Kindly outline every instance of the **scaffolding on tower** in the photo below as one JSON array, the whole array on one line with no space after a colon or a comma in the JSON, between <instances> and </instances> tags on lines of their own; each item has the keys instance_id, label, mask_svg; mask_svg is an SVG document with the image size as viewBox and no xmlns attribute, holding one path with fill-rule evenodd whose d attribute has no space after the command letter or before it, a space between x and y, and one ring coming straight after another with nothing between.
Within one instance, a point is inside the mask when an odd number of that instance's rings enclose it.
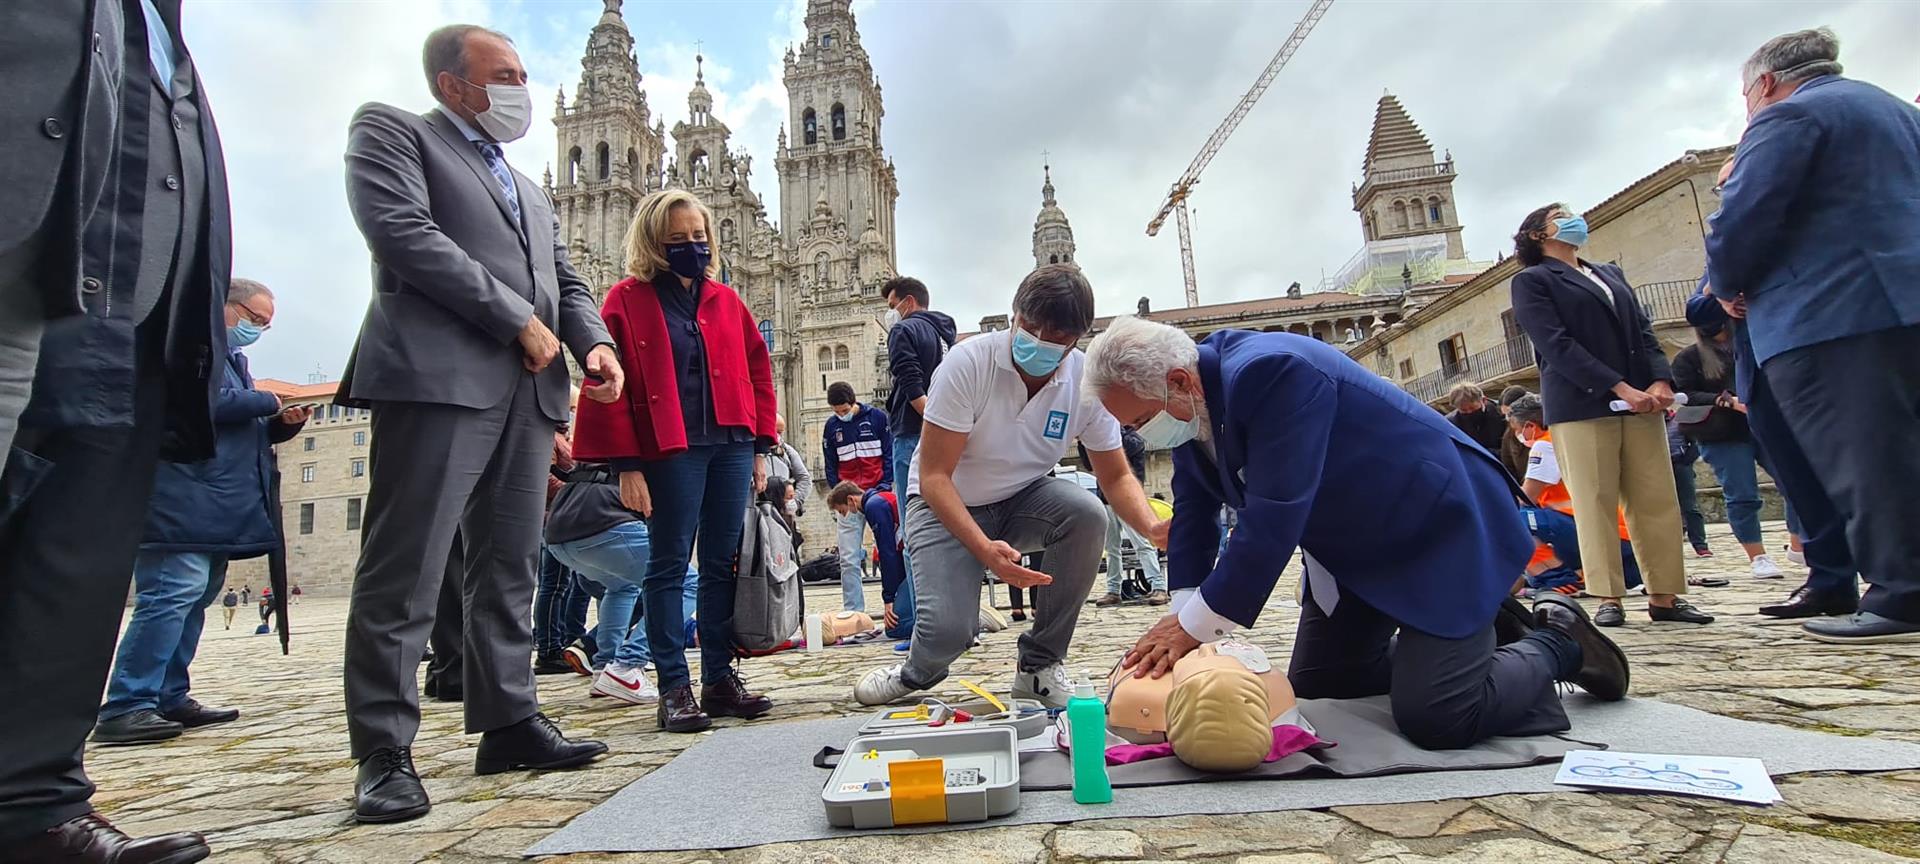
<instances>
[{"instance_id":1,"label":"scaffolding on tower","mask_svg":"<svg viewBox=\"0 0 1920 864\"><path fill-rule=\"evenodd\" d=\"M1311 31L1325 15L1333 0L1315 0L1309 9L1254 83L1209 138L1183 174L1173 184L1166 199L1146 228L1147 236L1156 236L1170 214L1176 219L1185 287L1186 306L1198 306L1198 298L1189 213L1187 202L1204 169L1271 84Z\"/></svg>"}]
</instances>

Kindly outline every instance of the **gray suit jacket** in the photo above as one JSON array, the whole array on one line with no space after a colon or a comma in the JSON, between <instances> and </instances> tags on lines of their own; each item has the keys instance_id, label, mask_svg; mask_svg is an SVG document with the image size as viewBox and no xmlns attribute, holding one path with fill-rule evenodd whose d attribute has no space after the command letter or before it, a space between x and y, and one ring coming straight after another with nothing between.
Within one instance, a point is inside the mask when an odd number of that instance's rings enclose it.
<instances>
[{"instance_id":1,"label":"gray suit jacket","mask_svg":"<svg viewBox=\"0 0 1920 864\"><path fill-rule=\"evenodd\" d=\"M514 223L505 195L476 148L438 108L420 115L377 102L360 107L351 122L346 156L348 205L373 257L373 292L365 320L338 391L341 404L364 406L383 401L426 402L486 409L507 400L524 370L517 334L536 313L582 364L594 344L612 344L589 290L570 266L552 206L535 180L514 172L524 225ZM568 418L569 375L558 358L537 376L539 404L547 418L561 423Z\"/></svg>"}]
</instances>

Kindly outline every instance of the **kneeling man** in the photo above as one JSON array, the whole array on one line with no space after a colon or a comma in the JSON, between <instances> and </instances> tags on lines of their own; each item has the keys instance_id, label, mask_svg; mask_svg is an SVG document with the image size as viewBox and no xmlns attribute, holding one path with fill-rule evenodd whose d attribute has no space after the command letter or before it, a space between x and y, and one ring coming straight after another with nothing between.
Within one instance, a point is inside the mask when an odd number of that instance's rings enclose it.
<instances>
[{"instance_id":1,"label":"kneeling man","mask_svg":"<svg viewBox=\"0 0 1920 864\"><path fill-rule=\"evenodd\" d=\"M1011 695L1063 708L1073 690L1062 663L1103 552L1108 511L1095 496L1071 480L1048 476L1076 438L1085 444L1098 484L1120 518L1162 546L1169 526L1155 517L1123 454L1119 424L1099 403L1080 398L1085 355L1073 347L1091 326L1094 317L1092 288L1077 268L1050 264L1028 274L1015 293L1011 329L979 335L955 345L934 375L924 413L923 433L906 483L905 527L916 605L910 651L904 664L873 670L858 683L853 694L862 704L881 705L934 686L947 677L949 666L971 643L977 627L983 570L1016 587L1046 586L1034 593L1035 625L1019 637L1017 674ZM1023 553L1046 552L1039 572L1020 565Z\"/></svg>"},{"instance_id":2,"label":"kneeling man","mask_svg":"<svg viewBox=\"0 0 1920 864\"><path fill-rule=\"evenodd\" d=\"M1453 750L1492 736L1541 734L1570 728L1553 683L1572 681L1602 699L1621 699L1629 683L1625 657L1568 597L1545 596L1508 645L1496 634L1495 615L1533 550L1512 483L1496 459L1433 410L1321 341L1288 334L1221 330L1197 345L1180 329L1123 316L1091 344L1086 385L1120 421L1135 426L1150 447L1176 447L1170 563L1173 612L1147 631L1122 662L1138 674L1157 677L1200 644L1252 625L1296 547L1305 550L1306 594L1288 675L1299 698L1354 698L1388 694L1400 732L1421 747ZM1239 525L1219 555L1213 515L1224 502L1238 513Z\"/></svg>"}]
</instances>

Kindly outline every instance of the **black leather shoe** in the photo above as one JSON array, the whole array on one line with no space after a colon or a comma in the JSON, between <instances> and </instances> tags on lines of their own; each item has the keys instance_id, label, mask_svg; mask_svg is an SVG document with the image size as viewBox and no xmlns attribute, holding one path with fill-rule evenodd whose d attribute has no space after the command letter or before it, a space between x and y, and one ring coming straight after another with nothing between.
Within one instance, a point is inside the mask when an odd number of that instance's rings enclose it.
<instances>
[{"instance_id":1,"label":"black leather shoe","mask_svg":"<svg viewBox=\"0 0 1920 864\"><path fill-rule=\"evenodd\" d=\"M772 700L763 695L749 692L736 672L730 670L727 677L722 682L702 685L699 702L709 716L716 717L724 716L751 719L766 715L773 706Z\"/></svg>"},{"instance_id":2,"label":"black leather shoe","mask_svg":"<svg viewBox=\"0 0 1920 864\"><path fill-rule=\"evenodd\" d=\"M535 675L571 674L576 670L566 661L561 652L556 652L552 654L542 654L537 657L533 666L533 671Z\"/></svg>"},{"instance_id":3,"label":"black leather shoe","mask_svg":"<svg viewBox=\"0 0 1920 864\"><path fill-rule=\"evenodd\" d=\"M1535 614L1514 598L1508 597L1498 608L1493 622L1496 634L1496 645L1503 646L1518 641L1536 629Z\"/></svg>"},{"instance_id":4,"label":"black leather shoe","mask_svg":"<svg viewBox=\"0 0 1920 864\"><path fill-rule=\"evenodd\" d=\"M422 695L445 703L459 703L463 701L463 685L444 682L437 676L428 675L422 686Z\"/></svg>"},{"instance_id":5,"label":"black leather shoe","mask_svg":"<svg viewBox=\"0 0 1920 864\"><path fill-rule=\"evenodd\" d=\"M703 731L711 726L711 717L702 711L693 694L692 687L689 682L663 692L657 713L657 726L669 732L684 733Z\"/></svg>"},{"instance_id":6,"label":"black leather shoe","mask_svg":"<svg viewBox=\"0 0 1920 864\"><path fill-rule=\"evenodd\" d=\"M609 750L604 743L592 740L572 741L565 737L557 725L542 713L535 714L511 726L484 732L477 748L475 768L477 774L486 775L521 769L540 770L564 769L583 766Z\"/></svg>"},{"instance_id":7,"label":"black leather shoe","mask_svg":"<svg viewBox=\"0 0 1920 864\"><path fill-rule=\"evenodd\" d=\"M157 743L178 737L187 727L161 716L156 710L144 709L97 722L91 738L95 743L122 745Z\"/></svg>"},{"instance_id":8,"label":"black leather shoe","mask_svg":"<svg viewBox=\"0 0 1920 864\"><path fill-rule=\"evenodd\" d=\"M118 830L97 813L89 813L7 845L0 845L0 862L73 862L77 864L188 864L208 858L210 850L204 838L198 833L185 832L135 839Z\"/></svg>"},{"instance_id":9,"label":"black leather shoe","mask_svg":"<svg viewBox=\"0 0 1920 864\"><path fill-rule=\"evenodd\" d=\"M1548 594L1537 600L1534 611L1537 628L1556 630L1571 638L1581 649L1581 665L1570 681L1597 698L1606 701L1618 701L1626 695L1630 682L1630 671L1626 657L1619 647L1601 632L1577 602L1563 595Z\"/></svg>"},{"instance_id":10,"label":"black leather shoe","mask_svg":"<svg viewBox=\"0 0 1920 864\"><path fill-rule=\"evenodd\" d=\"M359 762L356 776L354 819L359 823L380 824L407 821L424 815L430 811L431 803L412 762L410 747L378 749Z\"/></svg>"},{"instance_id":11,"label":"black leather shoe","mask_svg":"<svg viewBox=\"0 0 1920 864\"><path fill-rule=\"evenodd\" d=\"M1816 595L1804 584L1792 592L1786 602L1759 607L1758 613L1763 616L1780 619L1796 619L1838 615L1850 615L1858 611L1858 598L1851 593L1843 594L1824 593Z\"/></svg>"},{"instance_id":12,"label":"black leather shoe","mask_svg":"<svg viewBox=\"0 0 1920 864\"><path fill-rule=\"evenodd\" d=\"M178 723L189 729L211 725L236 721L242 715L238 709L209 708L189 698L179 706L161 713L164 719Z\"/></svg>"},{"instance_id":13,"label":"black leather shoe","mask_svg":"<svg viewBox=\"0 0 1920 864\"><path fill-rule=\"evenodd\" d=\"M1623 626L1625 622L1624 611L1622 605L1602 603L1591 619L1593 624L1600 627L1616 627Z\"/></svg>"},{"instance_id":14,"label":"black leather shoe","mask_svg":"<svg viewBox=\"0 0 1920 864\"><path fill-rule=\"evenodd\" d=\"M1657 622L1676 622L1694 624L1708 624L1715 620L1713 616L1702 611L1684 599L1676 598L1673 607L1663 607L1649 604L1648 611L1651 620Z\"/></svg>"}]
</instances>

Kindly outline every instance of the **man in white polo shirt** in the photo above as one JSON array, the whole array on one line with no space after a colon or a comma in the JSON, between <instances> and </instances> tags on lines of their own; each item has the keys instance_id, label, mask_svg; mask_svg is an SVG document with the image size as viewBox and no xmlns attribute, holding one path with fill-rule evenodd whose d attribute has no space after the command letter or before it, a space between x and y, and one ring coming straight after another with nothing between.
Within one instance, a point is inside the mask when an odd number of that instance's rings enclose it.
<instances>
[{"instance_id":1,"label":"man in white polo shirt","mask_svg":"<svg viewBox=\"0 0 1920 864\"><path fill-rule=\"evenodd\" d=\"M1092 288L1077 267L1051 264L1029 273L1016 291L1010 330L980 335L955 345L934 375L925 410L922 436L907 483L905 534L912 560L917 616L906 663L873 670L855 686L854 697L863 704L882 705L936 685L947 676L950 663L969 647L977 624L983 568L1017 588L1045 587L1035 593L1035 625L1020 637L1013 696L1064 708L1073 688L1062 664L1104 548L1107 510L1095 496L1071 480L1048 476L1077 438L1086 446L1098 484L1122 520L1164 547L1168 524L1155 517L1123 454L1118 423L1097 401L1082 400L1080 382L1085 356L1072 346L1090 329L1094 317ZM1020 566L1023 553L1046 552L1040 572Z\"/></svg>"}]
</instances>

